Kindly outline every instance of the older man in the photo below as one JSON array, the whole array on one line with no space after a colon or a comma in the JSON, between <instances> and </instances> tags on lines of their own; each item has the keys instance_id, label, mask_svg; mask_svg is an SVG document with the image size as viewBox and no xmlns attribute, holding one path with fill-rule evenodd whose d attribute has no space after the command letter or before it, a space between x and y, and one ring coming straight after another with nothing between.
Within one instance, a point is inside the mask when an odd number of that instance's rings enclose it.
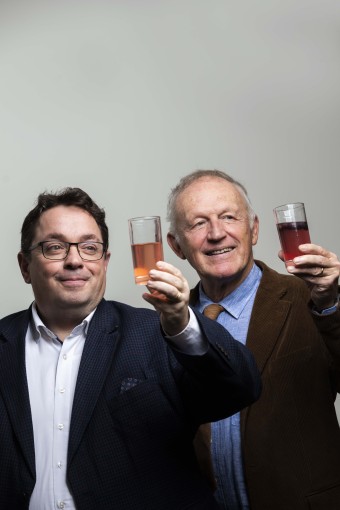
<instances>
[{"instance_id":1,"label":"older man","mask_svg":"<svg viewBox=\"0 0 340 510\"><path fill-rule=\"evenodd\" d=\"M336 255L315 244L300 245L301 254L287 269L290 275L279 274L260 261L254 260L253 247L258 241L259 220L252 208L245 188L230 176L221 171L199 170L183 178L170 194L168 208L170 227L168 243L178 256L189 261L200 277L200 282L191 294L191 304L202 313L208 304L220 304L221 311L217 320L239 340L251 349L262 373L263 391L259 400L239 414L213 424L202 427L197 439L197 451L200 459L210 446L217 485L216 498L225 510L338 510L340 503L340 432L334 405L335 396L340 389L340 313L338 305L338 283L340 263ZM205 469L209 464L209 458L204 460Z\"/></svg>"}]
</instances>

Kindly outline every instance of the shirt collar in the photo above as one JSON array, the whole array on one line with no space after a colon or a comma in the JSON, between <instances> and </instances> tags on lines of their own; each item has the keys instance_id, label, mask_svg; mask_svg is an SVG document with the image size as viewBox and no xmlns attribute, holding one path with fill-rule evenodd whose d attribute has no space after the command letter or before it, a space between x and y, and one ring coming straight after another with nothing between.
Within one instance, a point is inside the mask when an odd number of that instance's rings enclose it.
<instances>
[{"instance_id":1,"label":"shirt collar","mask_svg":"<svg viewBox=\"0 0 340 510\"><path fill-rule=\"evenodd\" d=\"M36 303L33 301L32 308L32 316L30 324L31 333L33 339L37 342L41 337L47 339L56 339L57 337L43 322L40 317L37 311ZM86 337L90 322L94 314L96 309L94 309L88 316L84 318L82 322L73 329L70 335L78 335L82 334Z\"/></svg>"},{"instance_id":2,"label":"shirt collar","mask_svg":"<svg viewBox=\"0 0 340 510\"><path fill-rule=\"evenodd\" d=\"M256 291L260 282L262 275L261 269L254 263L253 267L245 279L234 291L219 302L229 314L238 319L248 302ZM199 289L199 310L203 311L206 306L212 302L204 292L200 282Z\"/></svg>"}]
</instances>

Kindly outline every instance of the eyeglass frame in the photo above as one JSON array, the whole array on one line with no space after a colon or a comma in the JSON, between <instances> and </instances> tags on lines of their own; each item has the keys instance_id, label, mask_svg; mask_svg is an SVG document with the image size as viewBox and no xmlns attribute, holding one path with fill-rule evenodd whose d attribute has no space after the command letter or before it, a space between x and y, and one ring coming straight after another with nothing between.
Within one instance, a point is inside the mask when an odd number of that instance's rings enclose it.
<instances>
[{"instance_id":1,"label":"eyeglass frame","mask_svg":"<svg viewBox=\"0 0 340 510\"><path fill-rule=\"evenodd\" d=\"M46 256L44 252L44 243L53 242L53 240L44 240L46 241L41 241L32 246L24 251L30 252L40 246L43 257L48 260L59 261L65 260L68 256L70 251L71 246L76 246L78 254L83 261L89 261L89 262L101 260L107 251L107 247L106 247L104 242L88 240L87 241L75 242L59 241L55 241L67 245L67 250L65 256L62 258L57 258L59 259L53 258L53 259ZM83 244L89 242L101 245L103 249L101 256L97 259L87 259L82 256L79 250L79 244Z\"/></svg>"}]
</instances>

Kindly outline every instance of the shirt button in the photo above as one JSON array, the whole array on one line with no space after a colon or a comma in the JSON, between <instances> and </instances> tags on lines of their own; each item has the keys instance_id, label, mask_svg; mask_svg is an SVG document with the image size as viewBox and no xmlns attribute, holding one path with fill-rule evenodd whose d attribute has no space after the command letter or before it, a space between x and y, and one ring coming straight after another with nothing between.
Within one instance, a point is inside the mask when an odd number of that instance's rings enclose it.
<instances>
[{"instance_id":1,"label":"shirt button","mask_svg":"<svg viewBox=\"0 0 340 510\"><path fill-rule=\"evenodd\" d=\"M67 355L65 354L63 354L63 359L66 360L67 359Z\"/></svg>"},{"instance_id":2,"label":"shirt button","mask_svg":"<svg viewBox=\"0 0 340 510\"><path fill-rule=\"evenodd\" d=\"M63 509L65 508L65 504L64 501L58 501L57 506L59 509Z\"/></svg>"},{"instance_id":3,"label":"shirt button","mask_svg":"<svg viewBox=\"0 0 340 510\"><path fill-rule=\"evenodd\" d=\"M59 430L63 430L64 426L63 424L58 424L58 428Z\"/></svg>"},{"instance_id":4,"label":"shirt button","mask_svg":"<svg viewBox=\"0 0 340 510\"><path fill-rule=\"evenodd\" d=\"M60 388L59 391L61 394L65 393L65 388Z\"/></svg>"},{"instance_id":5,"label":"shirt button","mask_svg":"<svg viewBox=\"0 0 340 510\"><path fill-rule=\"evenodd\" d=\"M57 467L61 469L62 465L61 461L60 463L59 461L57 464Z\"/></svg>"}]
</instances>

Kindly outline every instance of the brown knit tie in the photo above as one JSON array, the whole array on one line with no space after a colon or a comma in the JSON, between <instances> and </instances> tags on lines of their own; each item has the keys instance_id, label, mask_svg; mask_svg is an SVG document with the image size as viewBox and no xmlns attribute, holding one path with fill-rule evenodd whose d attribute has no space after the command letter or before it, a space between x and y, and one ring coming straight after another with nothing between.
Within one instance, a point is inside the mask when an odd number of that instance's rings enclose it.
<instances>
[{"instance_id":1,"label":"brown knit tie","mask_svg":"<svg viewBox=\"0 0 340 510\"><path fill-rule=\"evenodd\" d=\"M208 305L203 311L203 315L213 320L216 320L219 315L224 309L220 304L213 303L213 304Z\"/></svg>"}]
</instances>

